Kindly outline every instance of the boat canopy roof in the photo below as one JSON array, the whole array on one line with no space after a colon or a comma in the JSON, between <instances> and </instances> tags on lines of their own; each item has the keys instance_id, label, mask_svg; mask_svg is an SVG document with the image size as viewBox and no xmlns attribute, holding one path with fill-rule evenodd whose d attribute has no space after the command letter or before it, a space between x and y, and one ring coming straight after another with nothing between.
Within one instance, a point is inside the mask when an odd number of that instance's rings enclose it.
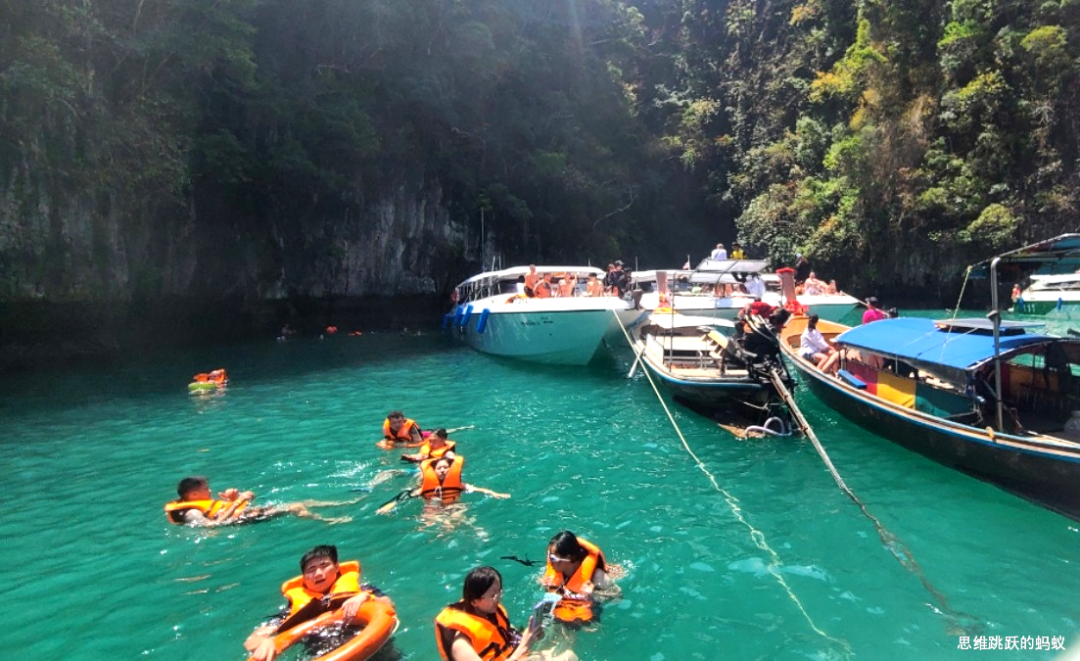
<instances>
[{"instance_id":1,"label":"boat canopy roof","mask_svg":"<svg viewBox=\"0 0 1080 661\"><path fill-rule=\"evenodd\" d=\"M705 258L700 262L695 270L699 274L704 272L724 274L727 273L756 273L768 270L768 262L765 260L714 260L710 258Z\"/></svg>"},{"instance_id":2,"label":"boat canopy roof","mask_svg":"<svg viewBox=\"0 0 1080 661\"><path fill-rule=\"evenodd\" d=\"M530 266L519 266L501 270L485 272L471 277L460 283L458 287L484 281L505 281L510 280L514 281L528 274L530 270ZM585 277L593 273L601 278L607 273L598 267L584 266L546 266L536 265L536 271L541 276L548 273L557 274L573 273Z\"/></svg>"},{"instance_id":3,"label":"boat canopy roof","mask_svg":"<svg viewBox=\"0 0 1080 661\"><path fill-rule=\"evenodd\" d=\"M855 327L837 336L836 341L847 346L902 360L930 372L955 379L963 372L973 371L994 358L995 353L991 322L985 318L944 320L938 321L924 318L904 317L883 320ZM1001 356L1029 346L1056 341L1070 341L1050 335L1025 333L1023 328L1040 325L1031 323L1003 321L1001 326L1000 349Z\"/></svg>"},{"instance_id":4,"label":"boat canopy roof","mask_svg":"<svg viewBox=\"0 0 1080 661\"><path fill-rule=\"evenodd\" d=\"M1058 274L1073 273L1080 269L1080 234L1072 233L1061 235L1011 251L1002 254L978 264L972 270L972 276L983 277L988 276L991 262L995 259L999 260L998 265L1002 273L1018 277L1036 270L1042 274Z\"/></svg>"}]
</instances>

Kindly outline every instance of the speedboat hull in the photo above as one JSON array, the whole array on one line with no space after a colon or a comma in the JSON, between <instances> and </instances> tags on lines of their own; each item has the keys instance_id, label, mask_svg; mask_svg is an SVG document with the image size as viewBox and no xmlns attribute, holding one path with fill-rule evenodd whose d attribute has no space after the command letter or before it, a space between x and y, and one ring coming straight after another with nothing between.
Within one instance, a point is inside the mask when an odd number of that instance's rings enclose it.
<instances>
[{"instance_id":1,"label":"speedboat hull","mask_svg":"<svg viewBox=\"0 0 1080 661\"><path fill-rule=\"evenodd\" d=\"M617 321L614 307L626 307L623 303L599 309L575 310L528 310L528 303L519 304L520 310L502 310L485 307L483 301L473 304L473 312L463 324L457 327L459 334L469 346L483 353L547 364L566 365L586 365L593 359L606 335L616 329ZM485 324L480 326L484 310L490 310Z\"/></svg>"}]
</instances>

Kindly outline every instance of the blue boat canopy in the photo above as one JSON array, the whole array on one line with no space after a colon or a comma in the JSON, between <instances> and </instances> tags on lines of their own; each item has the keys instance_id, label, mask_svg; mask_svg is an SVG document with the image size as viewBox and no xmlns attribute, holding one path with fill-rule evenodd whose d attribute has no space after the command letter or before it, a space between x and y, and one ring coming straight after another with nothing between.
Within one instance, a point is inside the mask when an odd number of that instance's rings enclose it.
<instances>
[{"instance_id":1,"label":"blue boat canopy","mask_svg":"<svg viewBox=\"0 0 1080 661\"><path fill-rule=\"evenodd\" d=\"M966 372L994 359L994 338L987 330L986 320L937 320L904 317L879 321L855 327L837 336L836 341L847 346L903 360L933 373L933 365L946 369L936 371L948 373L955 379L957 371ZM1031 325L1003 322L1000 349L1002 355L1030 345L1044 344L1061 338L1048 335L1023 333L1023 327Z\"/></svg>"}]
</instances>

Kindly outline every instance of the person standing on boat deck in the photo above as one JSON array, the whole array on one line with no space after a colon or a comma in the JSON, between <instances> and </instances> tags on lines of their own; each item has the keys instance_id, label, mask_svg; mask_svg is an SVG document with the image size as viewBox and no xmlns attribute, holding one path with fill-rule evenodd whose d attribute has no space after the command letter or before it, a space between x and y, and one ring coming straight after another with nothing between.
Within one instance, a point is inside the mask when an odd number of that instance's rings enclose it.
<instances>
[{"instance_id":1,"label":"person standing on boat deck","mask_svg":"<svg viewBox=\"0 0 1080 661\"><path fill-rule=\"evenodd\" d=\"M540 276L536 271L536 266L533 264L529 264L529 273L525 275L524 284L524 292L527 297L534 297L535 295L534 291L537 284L540 280Z\"/></svg>"},{"instance_id":2,"label":"person standing on boat deck","mask_svg":"<svg viewBox=\"0 0 1080 661\"><path fill-rule=\"evenodd\" d=\"M1018 283L1014 283L1011 294L1011 299L1014 304L1021 296L1021 290Z\"/></svg>"},{"instance_id":3,"label":"person standing on boat deck","mask_svg":"<svg viewBox=\"0 0 1080 661\"><path fill-rule=\"evenodd\" d=\"M718 243L715 248L710 255L710 259L715 260L728 260L728 255L723 243Z\"/></svg>"},{"instance_id":4,"label":"person standing on boat deck","mask_svg":"<svg viewBox=\"0 0 1080 661\"><path fill-rule=\"evenodd\" d=\"M256 661L273 661L277 654L274 637L287 619L290 629L331 610L342 610L347 619L354 617L362 604L371 599L377 599L392 607L392 601L376 587L360 584L361 567L358 561L339 563L337 548L332 545L319 545L305 553L300 560L301 575L282 584L282 593L289 601L289 611L280 615L271 622L256 629L244 643L244 647Z\"/></svg>"},{"instance_id":5,"label":"person standing on boat deck","mask_svg":"<svg viewBox=\"0 0 1080 661\"><path fill-rule=\"evenodd\" d=\"M534 289L534 296L537 298L550 298L554 296L555 292L555 286L552 282L552 273L545 273L540 281L536 285Z\"/></svg>"},{"instance_id":6,"label":"person standing on boat deck","mask_svg":"<svg viewBox=\"0 0 1080 661\"><path fill-rule=\"evenodd\" d=\"M626 274L623 270L623 262L617 259L614 263L613 268L605 278L605 288L612 296L621 297L627 288Z\"/></svg>"},{"instance_id":7,"label":"person standing on boat deck","mask_svg":"<svg viewBox=\"0 0 1080 661\"><path fill-rule=\"evenodd\" d=\"M796 283L801 283L807 279L811 270L810 262L807 257L800 252L797 252L794 267L796 272L795 277Z\"/></svg>"},{"instance_id":8,"label":"person standing on boat deck","mask_svg":"<svg viewBox=\"0 0 1080 661\"><path fill-rule=\"evenodd\" d=\"M800 355L805 358L813 360L820 370L828 374L835 374L837 370L839 352L823 336L817 328L819 317L816 313L809 316L807 326L801 335L800 342Z\"/></svg>"},{"instance_id":9,"label":"person standing on boat deck","mask_svg":"<svg viewBox=\"0 0 1080 661\"><path fill-rule=\"evenodd\" d=\"M745 284L746 293L757 300L763 298L766 291L766 286L759 274L753 272Z\"/></svg>"},{"instance_id":10,"label":"person standing on boat deck","mask_svg":"<svg viewBox=\"0 0 1080 661\"><path fill-rule=\"evenodd\" d=\"M862 324L866 324L881 320L887 319L888 315L884 311L880 309L878 298L871 296L866 301L867 309L864 313L862 319Z\"/></svg>"}]
</instances>

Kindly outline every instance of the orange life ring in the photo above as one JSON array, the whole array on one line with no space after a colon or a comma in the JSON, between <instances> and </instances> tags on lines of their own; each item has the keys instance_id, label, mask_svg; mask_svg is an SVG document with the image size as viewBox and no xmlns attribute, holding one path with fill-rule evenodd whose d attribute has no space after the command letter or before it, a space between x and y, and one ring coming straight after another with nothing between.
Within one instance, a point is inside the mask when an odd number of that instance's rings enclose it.
<instances>
[{"instance_id":1,"label":"orange life ring","mask_svg":"<svg viewBox=\"0 0 1080 661\"><path fill-rule=\"evenodd\" d=\"M372 597L361 605L356 615L350 623L364 625L362 631L339 647L313 660L315 661L361 661L369 658L382 648L397 629L398 622L394 608L382 600ZM342 622L345 616L340 608L300 624L274 637L275 648L279 654L304 637L317 629ZM249 657L249 661L253 661L253 657Z\"/></svg>"}]
</instances>

